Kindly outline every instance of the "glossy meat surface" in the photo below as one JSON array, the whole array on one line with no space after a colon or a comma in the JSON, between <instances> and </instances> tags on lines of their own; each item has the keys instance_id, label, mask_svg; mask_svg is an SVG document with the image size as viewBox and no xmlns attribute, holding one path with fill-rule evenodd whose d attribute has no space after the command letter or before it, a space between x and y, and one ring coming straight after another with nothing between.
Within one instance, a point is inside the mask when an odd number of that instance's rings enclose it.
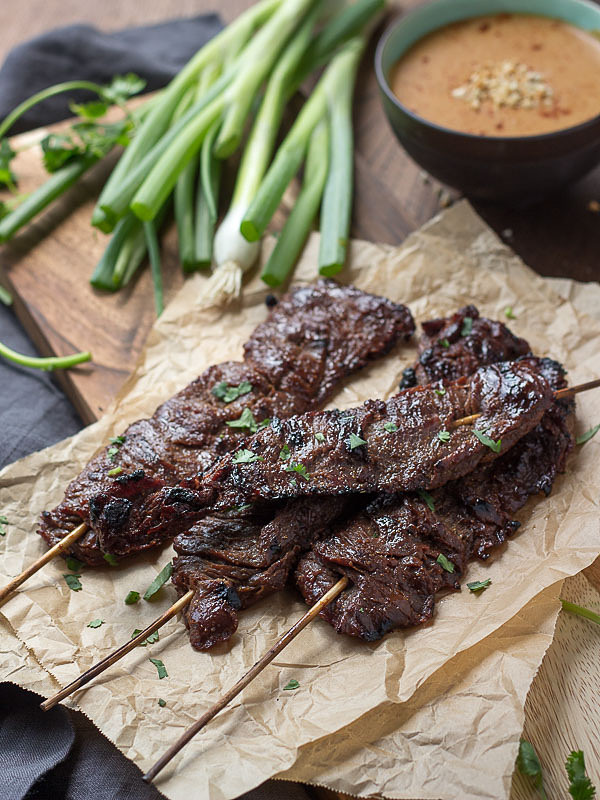
<instances>
[{"instance_id":1,"label":"glossy meat surface","mask_svg":"<svg viewBox=\"0 0 600 800\"><path fill-rule=\"evenodd\" d=\"M64 500L54 509L43 513L39 533L52 546L83 521L91 530L73 548L73 554L90 564L103 564L103 553L125 556L157 545L165 540L164 529L154 530L145 525L157 491L178 485L184 478L201 474L223 455L239 447L251 427L231 427L227 425L250 413L255 424L275 416L282 419L320 406L343 379L413 334L414 324L408 308L329 280L291 291L274 307L265 322L258 326L246 344L243 362L229 362L211 367L179 393L162 404L151 418L134 422L119 441L108 444L67 488Z\"/></svg>"},{"instance_id":2,"label":"glossy meat surface","mask_svg":"<svg viewBox=\"0 0 600 800\"><path fill-rule=\"evenodd\" d=\"M412 379L409 375L403 386L429 383L440 380L446 382L454 380L461 376L470 375L479 367L495 363L514 360L530 353L529 344L523 339L515 336L506 325L501 322L480 316L477 308L472 305L467 305L449 317L429 320L422 324L423 332L418 344L418 359L412 370Z\"/></svg>"},{"instance_id":3,"label":"glossy meat surface","mask_svg":"<svg viewBox=\"0 0 600 800\"><path fill-rule=\"evenodd\" d=\"M269 426L246 441L244 449L224 458L197 483L200 506L229 507L259 500L329 494L388 492L433 488L464 475L497 456L496 452L473 433L473 426L499 444L502 453L537 425L552 402L552 388L532 361L505 363L483 367L467 378L461 378L448 385L441 395L439 386L431 385L402 391L387 401L368 401L356 409L315 412L282 420L274 419ZM452 422L477 413L481 414L475 424L454 428Z\"/></svg>"},{"instance_id":4,"label":"glossy meat surface","mask_svg":"<svg viewBox=\"0 0 600 800\"><path fill-rule=\"evenodd\" d=\"M344 574L349 577L352 585L320 614L337 630L372 642L394 629L420 624L432 618L436 593L443 589L458 589L470 557L488 558L491 549L505 541L520 525L512 516L533 494L548 494L558 473L563 471L574 442L572 434L573 401L555 401L537 426L505 454L489 465L424 497L411 494L380 496L349 523L339 525L331 536L315 543L297 566L296 581L307 603L312 604ZM561 367L548 359L527 359L537 364L555 390L566 385Z\"/></svg>"}]
</instances>

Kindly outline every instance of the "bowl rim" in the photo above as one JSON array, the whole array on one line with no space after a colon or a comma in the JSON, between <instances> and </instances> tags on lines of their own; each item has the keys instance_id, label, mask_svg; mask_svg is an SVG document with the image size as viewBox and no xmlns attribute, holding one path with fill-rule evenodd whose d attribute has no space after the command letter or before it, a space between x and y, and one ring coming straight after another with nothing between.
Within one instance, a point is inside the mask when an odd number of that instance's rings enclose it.
<instances>
[{"instance_id":1,"label":"bowl rim","mask_svg":"<svg viewBox=\"0 0 600 800\"><path fill-rule=\"evenodd\" d=\"M400 101L393 91L383 69L383 54L389 40L399 26L403 24L407 19L420 13L424 8L443 0L435 0L401 14L388 25L378 41L374 57L374 64L376 76L379 86L389 100L402 112L415 121L444 134L448 134L471 141L497 143L505 146L511 143L529 143L544 142L585 131L586 129L595 127L600 121L600 112L589 120L570 126L546 133L515 136L494 136L470 133L438 124L412 111ZM584 5L592 8L599 13L599 29L600 27L600 6L589 0L567 0L578 5ZM472 19L486 14L474 14L463 17L457 21ZM448 26L446 24L430 29L429 34Z\"/></svg>"}]
</instances>

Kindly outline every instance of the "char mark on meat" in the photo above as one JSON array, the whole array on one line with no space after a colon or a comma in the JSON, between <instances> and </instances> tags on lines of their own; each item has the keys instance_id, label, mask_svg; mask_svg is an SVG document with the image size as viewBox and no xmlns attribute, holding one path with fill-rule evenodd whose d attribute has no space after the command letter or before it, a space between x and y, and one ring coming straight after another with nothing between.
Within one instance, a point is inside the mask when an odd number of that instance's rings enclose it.
<instances>
[{"instance_id":1,"label":"char mark on meat","mask_svg":"<svg viewBox=\"0 0 600 800\"><path fill-rule=\"evenodd\" d=\"M529 344L523 339L517 337L501 322L481 317L476 307L468 304L450 317L430 320L422 324L423 332L418 345L418 358L412 373L414 383L423 385L437 381L447 382L471 374L479 367L495 363L515 360L521 356L530 354ZM411 375L406 374L404 384L409 385Z\"/></svg>"},{"instance_id":2,"label":"char mark on meat","mask_svg":"<svg viewBox=\"0 0 600 800\"><path fill-rule=\"evenodd\" d=\"M459 588L459 581L471 557L487 558L492 548L504 542L520 525L512 516L535 494L548 494L558 473L563 470L574 443L572 432L573 400L554 402L535 428L506 453L482 469L433 492L425 498L409 494L378 498L348 524L338 526L333 534L316 543L300 562L296 572L296 582L307 603L312 604L343 575L349 576L352 585L320 614L338 631L373 642L394 629L422 624L433 616L435 593L443 589ZM563 369L552 360L529 358L522 361L536 364L554 390L566 386Z\"/></svg>"},{"instance_id":3,"label":"char mark on meat","mask_svg":"<svg viewBox=\"0 0 600 800\"><path fill-rule=\"evenodd\" d=\"M54 510L43 512L39 532L47 543L52 546L83 521L91 530L71 548L75 555L90 564L104 564L103 554L108 552L122 557L152 547L164 541L165 528L145 524L161 489L166 492L187 477L201 474L227 453L237 448L252 428L231 427L227 424L250 412L255 424L275 416L283 418L317 408L330 396L341 380L413 334L414 324L408 308L329 280L290 292L270 311L268 319L257 327L245 346L243 362L229 362L211 367L180 392L160 406L151 418L133 423L118 440L106 446L68 487L63 500ZM172 513L188 512L190 496L168 494ZM141 471L145 474L132 495L124 483Z\"/></svg>"},{"instance_id":4,"label":"char mark on meat","mask_svg":"<svg viewBox=\"0 0 600 800\"><path fill-rule=\"evenodd\" d=\"M369 401L354 410L314 412L276 421L245 442L244 450L227 456L196 484L205 505L220 508L263 500L328 494L392 492L434 488L471 472L478 466L497 457L497 450L488 446L492 439L503 453L537 425L553 401L552 389L535 360L496 364L481 368L468 378L461 378L447 385L444 394L437 393L435 384L406 390L386 401ZM453 427L454 420L480 413L474 427L488 437L487 444L475 435L472 426Z\"/></svg>"},{"instance_id":5,"label":"char mark on meat","mask_svg":"<svg viewBox=\"0 0 600 800\"><path fill-rule=\"evenodd\" d=\"M250 510L244 512L216 514L206 518L175 539L174 546L178 556L174 562L173 581L180 596L190 589L195 589L193 600L184 612L184 619L189 629L190 641L195 648L203 650L229 638L238 627L238 611L283 588L301 553L307 550L315 539L326 534L349 506L347 498L305 498L261 512Z\"/></svg>"}]
</instances>

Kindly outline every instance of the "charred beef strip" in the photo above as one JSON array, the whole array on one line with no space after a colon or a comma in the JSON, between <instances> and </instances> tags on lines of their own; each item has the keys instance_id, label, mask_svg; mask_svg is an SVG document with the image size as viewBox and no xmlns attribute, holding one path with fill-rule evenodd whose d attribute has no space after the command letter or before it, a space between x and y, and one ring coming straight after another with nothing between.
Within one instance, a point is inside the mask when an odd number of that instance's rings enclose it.
<instances>
[{"instance_id":1,"label":"charred beef strip","mask_svg":"<svg viewBox=\"0 0 600 800\"><path fill-rule=\"evenodd\" d=\"M117 439L95 456L67 489L64 500L54 509L43 513L39 533L52 546L83 521L91 529L71 550L77 557L90 564L102 564L104 552L123 557L162 543L165 537L151 531L145 536L136 535L145 518L145 505L159 489L176 486L184 477L201 474L225 453L238 448L250 428L230 427L226 424L250 413L255 424L275 416L282 418L321 406L344 378L389 351L393 345L411 337L415 326L408 308L327 279L316 284L291 291L270 312L268 319L257 327L244 348L244 360L212 366L187 387L160 406L151 418L135 422ZM100 520L115 533L106 548L98 535Z\"/></svg>"},{"instance_id":2,"label":"charred beef strip","mask_svg":"<svg viewBox=\"0 0 600 800\"><path fill-rule=\"evenodd\" d=\"M564 471L566 460L573 447L572 422L573 400L554 402L539 424L510 450L487 467L422 497L415 495L380 496L349 524L339 525L331 536L315 543L311 551L301 559L296 572L296 582L306 602L311 605L343 575L349 576L352 585L320 614L338 631L373 642L392 629L417 625L433 617L435 593L445 588L458 589L469 559L474 555L487 559L491 550L521 525L511 517L535 493L549 494L557 473ZM566 385L562 367L549 359L543 359L539 365L554 390Z\"/></svg>"},{"instance_id":3,"label":"charred beef strip","mask_svg":"<svg viewBox=\"0 0 600 800\"><path fill-rule=\"evenodd\" d=\"M356 409L314 412L283 420L273 419L270 425L247 440L243 449L227 456L196 483L199 507L229 508L254 501L313 495L405 491L434 488L471 472L478 466L497 457L498 450L489 446L489 440L500 441L503 453L537 425L553 401L553 390L535 362L510 362L483 367L467 378L461 378L447 385L442 394L436 384L405 390L386 401L368 401ZM452 431L451 445L438 434L450 430L454 421L478 413L482 414L473 425L459 427ZM473 428L488 435L488 443L483 442L473 433Z\"/></svg>"},{"instance_id":4,"label":"charred beef strip","mask_svg":"<svg viewBox=\"0 0 600 800\"><path fill-rule=\"evenodd\" d=\"M508 327L498 321L480 317L478 309L472 305L467 305L449 317L429 320L422 324L423 333L418 344L419 355L414 367L406 368L399 388L404 389L418 384L425 385L439 380L446 382L471 374L480 367L495 363L515 360L530 353L530 346L525 340L515 336Z\"/></svg>"},{"instance_id":5,"label":"charred beef strip","mask_svg":"<svg viewBox=\"0 0 600 800\"><path fill-rule=\"evenodd\" d=\"M238 627L238 611L252 605L260 599L283 589L301 554L311 546L314 540L327 534L353 504L347 497L318 497L292 501L276 512L265 516L252 511L236 515L216 514L200 522L189 531L177 537L173 546L179 555L175 560L172 580L180 597L192 587L195 591L193 599L184 611L184 618L188 627L192 646L203 650L230 638Z\"/></svg>"}]
</instances>

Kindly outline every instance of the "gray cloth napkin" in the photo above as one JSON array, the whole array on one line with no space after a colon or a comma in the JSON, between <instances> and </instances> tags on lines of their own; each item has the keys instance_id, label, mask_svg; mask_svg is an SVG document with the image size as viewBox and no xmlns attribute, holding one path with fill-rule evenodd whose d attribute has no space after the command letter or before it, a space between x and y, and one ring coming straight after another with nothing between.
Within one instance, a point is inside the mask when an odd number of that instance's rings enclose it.
<instances>
[{"instance_id":1,"label":"gray cloth napkin","mask_svg":"<svg viewBox=\"0 0 600 800\"><path fill-rule=\"evenodd\" d=\"M130 762L82 715L61 707L44 714L39 707L40 697L4 682L0 686L0 799L5 800L140 800L156 800L163 795L142 782L140 770ZM75 25L49 32L12 50L0 71L0 120L21 101L50 84L78 78L108 83L113 75L134 72L146 79L148 90L163 86L203 43L207 41L223 26L218 16L213 14L104 34L87 25ZM81 423L66 397L59 391L50 374L17 366L0 359L0 467L79 431ZM65 98L52 98L30 111L13 131L25 130L62 119L70 115ZM0 305L0 340L17 351L35 356L35 351L11 310ZM309 796L301 786L280 782L270 782L245 796L243 800L308 800Z\"/></svg>"}]
</instances>

